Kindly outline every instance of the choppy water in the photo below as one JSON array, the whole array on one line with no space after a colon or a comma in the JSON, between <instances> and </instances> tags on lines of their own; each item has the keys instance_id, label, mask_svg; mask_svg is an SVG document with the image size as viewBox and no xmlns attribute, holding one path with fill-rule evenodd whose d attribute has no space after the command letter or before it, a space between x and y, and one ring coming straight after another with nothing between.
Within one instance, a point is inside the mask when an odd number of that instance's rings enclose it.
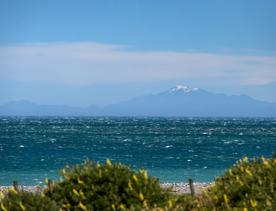
<instances>
[{"instance_id":1,"label":"choppy water","mask_svg":"<svg viewBox=\"0 0 276 211\"><path fill-rule=\"evenodd\" d=\"M164 118L20 118L0 117L0 185L9 185L14 180L18 180L21 184L32 185L43 182L45 177L58 178L56 171L66 164L80 163L87 158L102 162L108 157L114 162L121 162L130 165L135 168L143 167L149 170L150 174L159 177L162 182L185 182L189 177L199 182L211 181L244 155L251 157L260 155L271 156L276 149L276 119L238 119Z\"/></svg>"}]
</instances>

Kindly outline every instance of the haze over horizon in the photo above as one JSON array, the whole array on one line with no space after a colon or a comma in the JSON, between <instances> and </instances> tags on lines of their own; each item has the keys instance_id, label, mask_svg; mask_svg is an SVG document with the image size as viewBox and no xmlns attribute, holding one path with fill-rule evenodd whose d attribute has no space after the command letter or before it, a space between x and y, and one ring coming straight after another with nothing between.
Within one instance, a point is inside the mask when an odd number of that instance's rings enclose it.
<instances>
[{"instance_id":1,"label":"haze over horizon","mask_svg":"<svg viewBox=\"0 0 276 211\"><path fill-rule=\"evenodd\" d=\"M165 92L169 92L172 90L176 90L180 89L180 90L184 88L190 90L201 90L208 93L216 95L216 94L223 95L228 97L232 97L232 96L236 97L243 96L250 97L251 99L261 101L259 102L275 103L275 102L267 100L255 98L249 95L241 93L242 94L228 94L221 92L213 92L209 90L203 89L200 87L192 87L185 84L177 84L166 89L165 89L154 92L144 93L126 97L121 99L122 100L114 100L112 103L111 99L108 103L97 103L83 104L83 102L80 104L76 103L72 104L67 104L55 102L54 103L40 102L33 101L29 99L25 98L21 98L4 102L0 103L0 107L2 105L6 105L12 103L20 103L18 104L25 103L30 103L38 105L62 106L84 107L83 108L91 106L103 107L110 106L122 103L133 100L134 99L151 95L153 96L161 94ZM264 91L268 89L265 85L263 90L260 88L259 90ZM107 86L107 90L103 90L109 92L111 88ZM272 83L271 86L275 86L276 84L276 83ZM112 85L116 88L118 88L118 85ZM90 99L88 99L87 102L88 103ZM96 91L100 91L98 90L96 89Z\"/></svg>"},{"instance_id":2,"label":"haze over horizon","mask_svg":"<svg viewBox=\"0 0 276 211\"><path fill-rule=\"evenodd\" d=\"M234 1L223 2L214 0L204 1L180 1L176 0L168 1L131 1L122 0L116 1L54 1L40 2L32 0L23 1L14 0L0 2L0 104L11 101L26 99L39 104L68 105L76 106L101 105L113 104L138 96L151 93L157 93L179 84L183 84L204 89L212 92L233 95L245 94L259 100L271 102L276 102L276 27L276 3L271 0L261 2L256 0Z\"/></svg>"}]
</instances>

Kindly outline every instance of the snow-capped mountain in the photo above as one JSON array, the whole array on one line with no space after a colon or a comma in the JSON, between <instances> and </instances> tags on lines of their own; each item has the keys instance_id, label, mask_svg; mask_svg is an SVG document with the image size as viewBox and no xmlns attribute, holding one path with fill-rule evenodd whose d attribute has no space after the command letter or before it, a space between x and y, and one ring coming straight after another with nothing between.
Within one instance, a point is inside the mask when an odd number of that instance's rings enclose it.
<instances>
[{"instance_id":1,"label":"snow-capped mountain","mask_svg":"<svg viewBox=\"0 0 276 211\"><path fill-rule=\"evenodd\" d=\"M199 88L194 88L182 85L178 85L166 91L156 94L146 95L135 98L128 101L105 108L105 114L109 115L128 116L182 116L221 117L219 116L240 117L263 116L265 117L276 116L276 104L256 100L245 95L237 96L228 96L224 94L217 94L209 92Z\"/></svg>"},{"instance_id":2,"label":"snow-capped mountain","mask_svg":"<svg viewBox=\"0 0 276 211\"><path fill-rule=\"evenodd\" d=\"M235 96L228 96L224 94L217 94L198 88L194 88L182 85L178 85L163 92L156 94L152 94L140 96L127 101L99 108L100 107L92 106L86 108L82 108L66 106L40 105L24 101L13 102L0 106L0 115L5 115L58 116L139 116L184 116L189 117L193 116L208 117L276 117L276 103L270 103L256 100L245 95Z\"/></svg>"},{"instance_id":3,"label":"snow-capped mountain","mask_svg":"<svg viewBox=\"0 0 276 211\"><path fill-rule=\"evenodd\" d=\"M175 93L173 94L178 93L184 93L182 92L187 93L198 91L199 91L199 88L192 88L188 86L182 85L176 85L176 86L170 89L169 92L170 93Z\"/></svg>"}]
</instances>

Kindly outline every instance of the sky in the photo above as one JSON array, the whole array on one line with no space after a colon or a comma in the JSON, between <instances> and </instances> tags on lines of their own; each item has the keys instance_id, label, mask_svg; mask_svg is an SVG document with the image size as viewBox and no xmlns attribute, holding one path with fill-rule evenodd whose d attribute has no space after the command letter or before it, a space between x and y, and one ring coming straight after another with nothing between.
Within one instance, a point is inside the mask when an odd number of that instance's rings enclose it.
<instances>
[{"instance_id":1,"label":"sky","mask_svg":"<svg viewBox=\"0 0 276 211\"><path fill-rule=\"evenodd\" d=\"M1 0L0 8L0 103L16 100L27 99L37 103L46 104L60 104L84 106L92 104L102 105L119 102L139 95L163 91L177 84L182 84L198 87L218 93L235 94L246 94L257 99L276 102L276 2L272 0L195 0L191 1L179 0L105 0L92 1L76 0L41 1L37 0Z\"/></svg>"}]
</instances>

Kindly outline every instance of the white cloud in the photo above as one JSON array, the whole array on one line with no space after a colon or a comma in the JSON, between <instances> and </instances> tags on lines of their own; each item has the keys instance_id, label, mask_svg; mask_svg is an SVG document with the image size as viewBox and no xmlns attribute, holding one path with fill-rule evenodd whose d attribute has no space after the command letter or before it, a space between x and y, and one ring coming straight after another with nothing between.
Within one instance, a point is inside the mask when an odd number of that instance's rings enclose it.
<instances>
[{"instance_id":1,"label":"white cloud","mask_svg":"<svg viewBox=\"0 0 276 211\"><path fill-rule=\"evenodd\" d=\"M0 79L29 81L37 80L67 83L86 84L108 82L145 81L171 80L212 79L234 82L241 84L262 84L276 81L276 56L223 55L210 53L170 52L153 52L129 51L126 46L114 45L88 42L90 43L50 43L22 44L0 47Z\"/></svg>"}]
</instances>

